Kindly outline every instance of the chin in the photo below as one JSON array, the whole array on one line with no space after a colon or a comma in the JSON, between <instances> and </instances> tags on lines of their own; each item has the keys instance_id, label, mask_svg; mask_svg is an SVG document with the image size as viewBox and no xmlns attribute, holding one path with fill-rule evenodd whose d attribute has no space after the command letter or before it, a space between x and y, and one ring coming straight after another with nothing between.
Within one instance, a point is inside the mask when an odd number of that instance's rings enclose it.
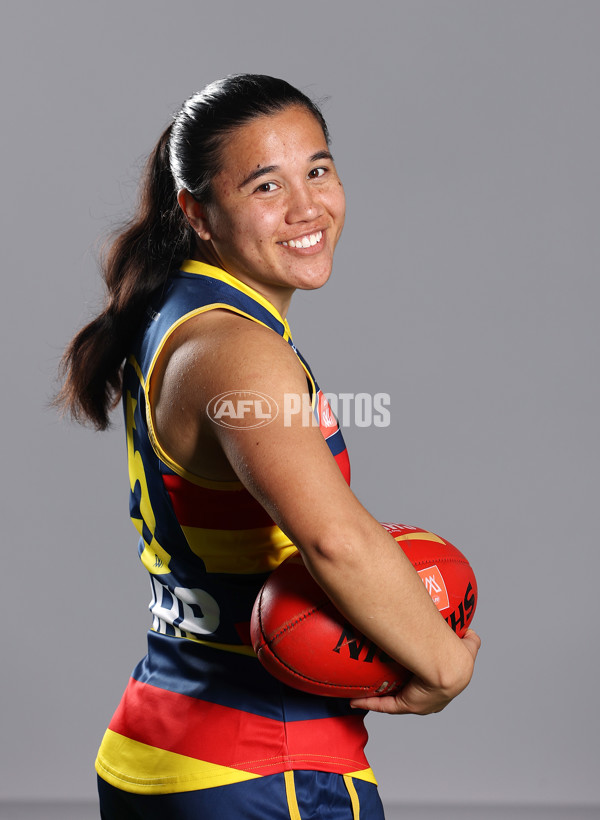
<instances>
[{"instance_id":1,"label":"chin","mask_svg":"<svg viewBox=\"0 0 600 820\"><path fill-rule=\"evenodd\" d=\"M327 283L331 275L332 269L330 265L325 270L321 269L308 271L304 271L304 275L298 276L298 283L295 287L300 290L315 290L320 288Z\"/></svg>"},{"instance_id":2,"label":"chin","mask_svg":"<svg viewBox=\"0 0 600 820\"><path fill-rule=\"evenodd\" d=\"M304 282L297 285L297 290L309 291L310 290L317 290L324 286L327 282L329 280L329 276L317 279L310 281Z\"/></svg>"}]
</instances>

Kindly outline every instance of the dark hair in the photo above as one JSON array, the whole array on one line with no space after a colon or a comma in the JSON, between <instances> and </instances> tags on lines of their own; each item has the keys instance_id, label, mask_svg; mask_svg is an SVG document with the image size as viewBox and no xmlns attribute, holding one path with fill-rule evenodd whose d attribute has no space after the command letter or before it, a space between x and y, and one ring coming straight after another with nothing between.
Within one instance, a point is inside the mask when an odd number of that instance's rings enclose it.
<instances>
[{"instance_id":1,"label":"dark hair","mask_svg":"<svg viewBox=\"0 0 600 820\"><path fill-rule=\"evenodd\" d=\"M55 401L79 421L89 420L100 430L109 425L109 413L120 400L122 385L122 366L147 306L152 298L164 289L169 276L196 249L196 236L177 202L177 192L184 187L201 203L211 202L213 178L220 170L222 148L225 138L254 118L269 115L293 106L300 106L312 113L321 125L327 144L330 137L325 121L317 105L303 93L286 82L266 75L237 74L212 83L188 99L163 133L148 160L142 177L136 214L116 234L101 264L107 295L103 311L75 336L65 351L61 365L64 383Z\"/></svg>"}]
</instances>

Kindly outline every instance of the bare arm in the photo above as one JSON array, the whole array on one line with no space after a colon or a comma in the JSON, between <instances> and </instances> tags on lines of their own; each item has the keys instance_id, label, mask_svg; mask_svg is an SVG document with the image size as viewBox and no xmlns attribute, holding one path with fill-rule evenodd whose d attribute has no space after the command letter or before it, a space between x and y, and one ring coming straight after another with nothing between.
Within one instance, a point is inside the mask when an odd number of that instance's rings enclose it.
<instances>
[{"instance_id":1,"label":"bare arm","mask_svg":"<svg viewBox=\"0 0 600 820\"><path fill-rule=\"evenodd\" d=\"M397 696L356 700L355 705L382 711L426 713L440 710L469 683L480 640L471 631L461 641L441 618L414 569L395 541L358 501L346 483L317 426L303 426L301 413L286 419L281 411L276 420L264 427L233 429L216 425L205 414L210 398L229 390L252 390L268 394L283 410L285 394L307 394L306 376L290 346L271 331L237 316L203 316L189 326L168 358L156 395L156 421L160 440L188 469L207 477L227 478L227 468L241 480L301 552L307 568L348 620L415 675Z\"/></svg>"}]
</instances>

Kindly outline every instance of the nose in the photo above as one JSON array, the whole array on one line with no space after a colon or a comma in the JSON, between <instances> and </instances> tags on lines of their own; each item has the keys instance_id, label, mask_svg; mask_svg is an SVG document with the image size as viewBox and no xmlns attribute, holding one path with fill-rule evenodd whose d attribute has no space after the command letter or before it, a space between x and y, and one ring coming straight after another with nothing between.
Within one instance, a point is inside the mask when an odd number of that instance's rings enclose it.
<instances>
[{"instance_id":1,"label":"nose","mask_svg":"<svg viewBox=\"0 0 600 820\"><path fill-rule=\"evenodd\" d=\"M303 182L296 184L290 189L287 202L286 221L291 224L298 222L311 222L322 214L323 208L317 193L307 180Z\"/></svg>"}]
</instances>

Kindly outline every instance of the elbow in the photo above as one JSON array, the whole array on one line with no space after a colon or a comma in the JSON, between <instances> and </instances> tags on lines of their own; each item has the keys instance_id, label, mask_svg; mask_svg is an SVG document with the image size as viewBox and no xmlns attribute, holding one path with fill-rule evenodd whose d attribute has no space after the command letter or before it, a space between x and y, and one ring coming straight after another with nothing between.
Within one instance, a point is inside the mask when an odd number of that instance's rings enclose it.
<instances>
[{"instance_id":1,"label":"elbow","mask_svg":"<svg viewBox=\"0 0 600 820\"><path fill-rule=\"evenodd\" d=\"M446 661L437 671L434 686L445 693L449 699L454 698L466 688L472 679L474 668L474 658L468 650L463 646L462 642L458 645L460 650L451 659Z\"/></svg>"},{"instance_id":2,"label":"elbow","mask_svg":"<svg viewBox=\"0 0 600 820\"><path fill-rule=\"evenodd\" d=\"M303 558L309 569L313 567L338 567L343 566L350 568L355 561L360 561L361 547L368 542L368 535L362 538L356 527L341 527L337 526L327 528L321 531L312 538L301 545L301 550Z\"/></svg>"}]
</instances>

